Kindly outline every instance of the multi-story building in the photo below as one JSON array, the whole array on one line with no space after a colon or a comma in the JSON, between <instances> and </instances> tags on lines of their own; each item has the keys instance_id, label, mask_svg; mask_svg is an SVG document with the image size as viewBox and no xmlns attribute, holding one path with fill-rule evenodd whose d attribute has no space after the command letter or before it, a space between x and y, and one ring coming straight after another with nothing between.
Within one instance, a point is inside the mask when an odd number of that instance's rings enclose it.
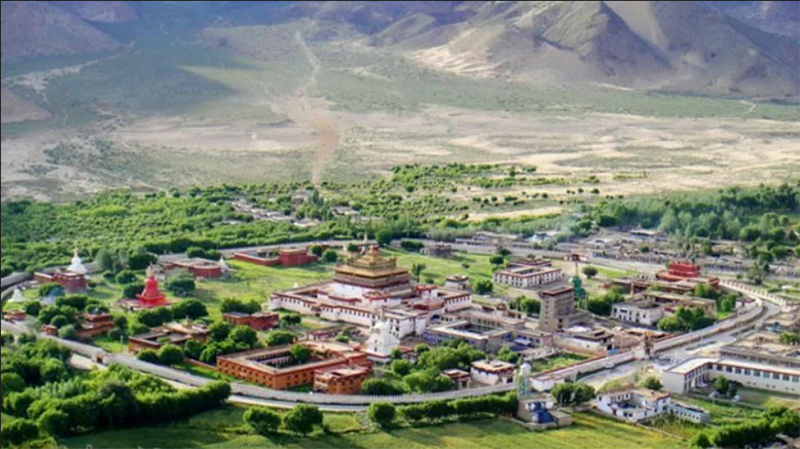
<instances>
[{"instance_id":1,"label":"multi-story building","mask_svg":"<svg viewBox=\"0 0 800 449\"><path fill-rule=\"evenodd\" d=\"M709 383L719 376L723 376L746 387L794 395L800 395L800 369L788 367L777 366L729 358L696 357L688 359L666 370L661 377L662 383L667 390L679 394L684 394L692 389Z\"/></svg>"},{"instance_id":2,"label":"multi-story building","mask_svg":"<svg viewBox=\"0 0 800 449\"><path fill-rule=\"evenodd\" d=\"M519 265L496 271L493 276L494 282L507 285L518 288L529 289L537 288L559 282L564 279L564 275L560 269L546 266L541 266Z\"/></svg>"},{"instance_id":3,"label":"multi-story building","mask_svg":"<svg viewBox=\"0 0 800 449\"><path fill-rule=\"evenodd\" d=\"M653 301L645 300L639 300L637 301L630 301L621 303L617 303L612 306L612 318L621 321L635 323L646 326L655 326L659 320L663 318L664 314L663 310Z\"/></svg>"},{"instance_id":4,"label":"multi-story building","mask_svg":"<svg viewBox=\"0 0 800 449\"><path fill-rule=\"evenodd\" d=\"M574 287L570 286L566 286L540 292L541 306L539 318L539 329L548 332L557 332L566 328L579 321L584 315L576 312L575 305L575 300Z\"/></svg>"},{"instance_id":5,"label":"multi-story building","mask_svg":"<svg viewBox=\"0 0 800 449\"><path fill-rule=\"evenodd\" d=\"M471 307L471 293L467 290L452 290L430 285L413 285L410 272L397 266L396 259L381 257L378 247L372 247L363 255L351 257L343 264L336 267L333 281L321 283L274 293L268 305L271 310L284 309L333 321L341 321L369 328L379 319L381 310L385 311L392 332L398 339L411 335L421 336L430 319Z\"/></svg>"},{"instance_id":6,"label":"multi-story building","mask_svg":"<svg viewBox=\"0 0 800 449\"><path fill-rule=\"evenodd\" d=\"M641 297L656 304L666 312L673 313L679 308L686 308L701 309L707 317L716 318L716 302L713 300L691 296L653 290L651 291L645 291Z\"/></svg>"},{"instance_id":7,"label":"multi-story building","mask_svg":"<svg viewBox=\"0 0 800 449\"><path fill-rule=\"evenodd\" d=\"M509 384L514 381L515 365L510 363L505 362L498 360L484 360L471 363L470 375L473 381L485 385L492 385Z\"/></svg>"},{"instance_id":8,"label":"multi-story building","mask_svg":"<svg viewBox=\"0 0 800 449\"><path fill-rule=\"evenodd\" d=\"M324 371L354 367L363 367L371 371L372 363L367 359L367 354L347 344L329 341L305 341L297 343L308 347L312 354L310 359L302 363L296 363L290 352L291 345L260 349L217 357L217 369L224 374L275 389L281 390L306 385L314 384L316 371L321 373L320 389L334 377L355 379L359 376L354 372L347 372L342 376L325 377ZM335 388L348 388L346 384L337 384Z\"/></svg>"},{"instance_id":9,"label":"multi-story building","mask_svg":"<svg viewBox=\"0 0 800 449\"><path fill-rule=\"evenodd\" d=\"M570 328L561 333L556 334L554 340L556 346L561 348L580 352L603 353L613 349L614 334L604 329L591 329L580 326Z\"/></svg>"},{"instance_id":10,"label":"multi-story building","mask_svg":"<svg viewBox=\"0 0 800 449\"><path fill-rule=\"evenodd\" d=\"M423 335L425 342L432 345L439 345L452 340L459 340L467 342L476 348L486 352L496 352L504 345L510 345L516 337L517 331L524 330L525 320L494 314L476 311L470 311L453 316L451 321L427 327Z\"/></svg>"},{"instance_id":11,"label":"multi-story building","mask_svg":"<svg viewBox=\"0 0 800 449\"><path fill-rule=\"evenodd\" d=\"M361 366L347 366L343 367L317 370L314 373L313 392L342 395L356 394L360 392L362 383L369 377L371 370L369 367Z\"/></svg>"}]
</instances>

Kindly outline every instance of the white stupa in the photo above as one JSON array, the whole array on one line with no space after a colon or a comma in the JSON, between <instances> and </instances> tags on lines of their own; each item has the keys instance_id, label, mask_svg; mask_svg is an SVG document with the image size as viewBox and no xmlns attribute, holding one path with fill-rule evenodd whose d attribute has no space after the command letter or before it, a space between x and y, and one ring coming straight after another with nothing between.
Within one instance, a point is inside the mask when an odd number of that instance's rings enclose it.
<instances>
[{"instance_id":1,"label":"white stupa","mask_svg":"<svg viewBox=\"0 0 800 449\"><path fill-rule=\"evenodd\" d=\"M221 256L220 258L219 265L220 269L223 274L227 273L231 270L230 269L228 265L225 261L224 257Z\"/></svg>"},{"instance_id":2,"label":"white stupa","mask_svg":"<svg viewBox=\"0 0 800 449\"><path fill-rule=\"evenodd\" d=\"M19 288L15 288L12 298L8 301L11 303L21 303L25 302L25 299L22 292Z\"/></svg>"},{"instance_id":3,"label":"white stupa","mask_svg":"<svg viewBox=\"0 0 800 449\"><path fill-rule=\"evenodd\" d=\"M388 357L393 349L400 345L400 340L391 333L390 325L386 318L382 308L380 318L371 329L370 335L367 341L367 352L373 354Z\"/></svg>"},{"instance_id":4,"label":"white stupa","mask_svg":"<svg viewBox=\"0 0 800 449\"><path fill-rule=\"evenodd\" d=\"M87 269L83 266L82 260L79 256L77 248L74 251L74 255L71 260L71 264L66 270L73 273L81 274L85 275L87 273Z\"/></svg>"}]
</instances>

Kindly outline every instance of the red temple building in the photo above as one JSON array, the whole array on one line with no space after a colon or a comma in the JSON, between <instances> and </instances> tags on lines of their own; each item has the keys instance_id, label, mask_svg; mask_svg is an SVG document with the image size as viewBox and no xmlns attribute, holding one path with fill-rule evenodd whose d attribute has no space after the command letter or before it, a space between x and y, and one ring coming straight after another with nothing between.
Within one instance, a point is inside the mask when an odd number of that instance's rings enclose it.
<instances>
[{"instance_id":1,"label":"red temple building","mask_svg":"<svg viewBox=\"0 0 800 449\"><path fill-rule=\"evenodd\" d=\"M137 295L138 305L141 308L150 308L164 306L168 304L167 297L159 289L159 285L154 273L151 272L145 282L145 287L142 293Z\"/></svg>"},{"instance_id":2,"label":"red temple building","mask_svg":"<svg viewBox=\"0 0 800 449\"><path fill-rule=\"evenodd\" d=\"M712 276L704 276L701 272L701 267L686 261L670 262L667 270L657 273L656 278L663 281L672 282L690 281L695 284L705 283L716 289L719 287L719 278Z\"/></svg>"},{"instance_id":3,"label":"red temple building","mask_svg":"<svg viewBox=\"0 0 800 449\"><path fill-rule=\"evenodd\" d=\"M279 250L277 257L271 257L267 252L244 252L234 253L234 259L263 266L272 266L279 265L287 267L291 267L303 265L318 261L318 256L308 253L308 248L285 248Z\"/></svg>"}]
</instances>

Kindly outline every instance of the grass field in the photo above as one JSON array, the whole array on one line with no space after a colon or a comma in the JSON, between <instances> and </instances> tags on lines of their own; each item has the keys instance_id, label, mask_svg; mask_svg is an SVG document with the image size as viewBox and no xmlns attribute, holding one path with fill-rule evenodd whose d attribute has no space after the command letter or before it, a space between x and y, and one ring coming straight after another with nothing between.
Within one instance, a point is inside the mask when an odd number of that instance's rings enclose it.
<instances>
[{"instance_id":1,"label":"grass field","mask_svg":"<svg viewBox=\"0 0 800 449\"><path fill-rule=\"evenodd\" d=\"M559 355L541 360L535 361L533 367L532 366L534 372L548 371L549 370L571 365L586 359L587 357L581 355L569 353L560 353Z\"/></svg>"},{"instance_id":2,"label":"grass field","mask_svg":"<svg viewBox=\"0 0 800 449\"><path fill-rule=\"evenodd\" d=\"M278 448L368 448L397 449L437 448L524 449L532 448L553 449L651 448L661 449L686 447L681 441L650 431L589 414L577 414L575 425L564 429L541 432L533 432L515 424L501 419L450 424L410 429L405 428L386 432L376 432L365 427L363 417L354 414L326 415L324 421L330 433L317 432L306 438L284 435L268 438L249 434L241 422L242 409L231 407L224 410L205 413L189 420L167 426L113 431L59 441L64 447L75 449L91 445L96 448Z\"/></svg>"}]
</instances>

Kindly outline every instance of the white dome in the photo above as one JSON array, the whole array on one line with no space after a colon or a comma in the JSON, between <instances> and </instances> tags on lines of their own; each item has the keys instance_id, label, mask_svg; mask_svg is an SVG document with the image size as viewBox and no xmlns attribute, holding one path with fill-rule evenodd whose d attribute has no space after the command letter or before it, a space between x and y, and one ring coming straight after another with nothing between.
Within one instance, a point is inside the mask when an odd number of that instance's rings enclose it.
<instances>
[{"instance_id":1,"label":"white dome","mask_svg":"<svg viewBox=\"0 0 800 449\"><path fill-rule=\"evenodd\" d=\"M82 274L86 274L87 272L86 268L82 265L82 260L79 256L76 248L73 258L71 259L71 263L67 270L74 273Z\"/></svg>"}]
</instances>

